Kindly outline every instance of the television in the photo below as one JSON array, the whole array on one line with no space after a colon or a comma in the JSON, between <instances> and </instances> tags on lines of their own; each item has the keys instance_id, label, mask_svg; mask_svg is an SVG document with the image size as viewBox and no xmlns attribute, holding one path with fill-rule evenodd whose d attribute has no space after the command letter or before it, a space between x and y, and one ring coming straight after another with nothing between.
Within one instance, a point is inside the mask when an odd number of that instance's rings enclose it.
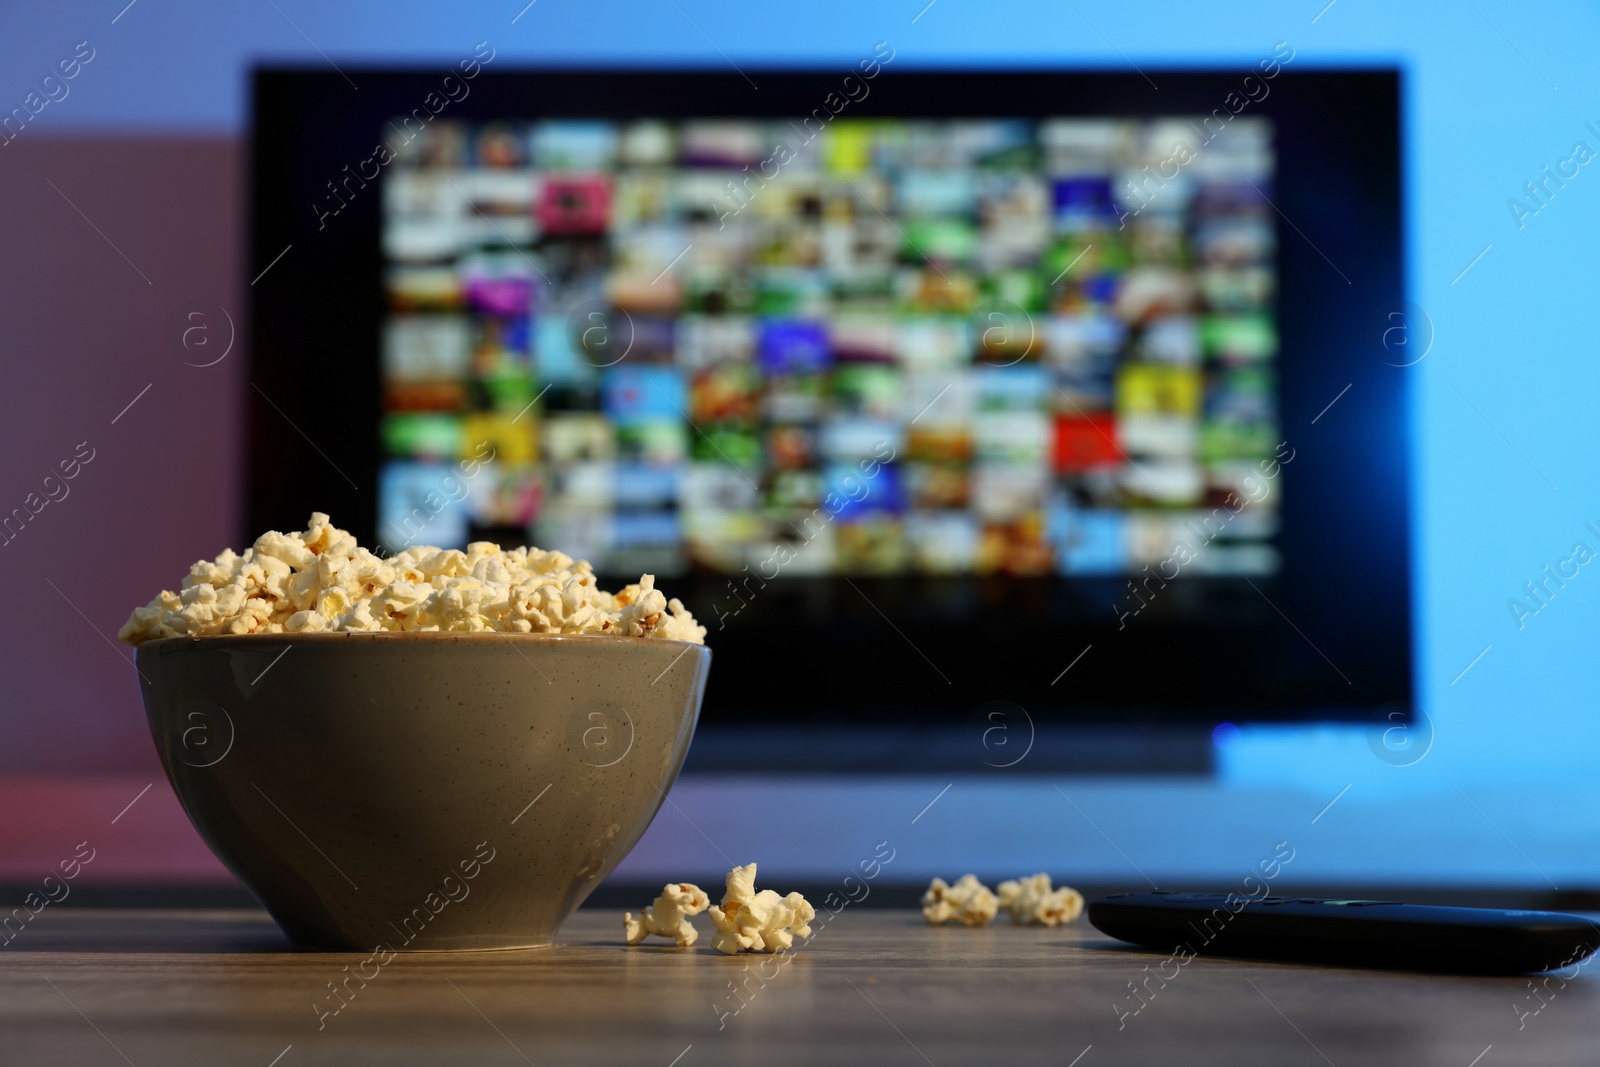
<instances>
[{"instance_id":1,"label":"television","mask_svg":"<svg viewBox=\"0 0 1600 1067\"><path fill-rule=\"evenodd\" d=\"M716 658L702 719L706 731L807 725L901 736L968 726L998 700L1040 726L1343 720L1411 714L1409 482L1398 71L1304 69L1286 47L1240 68L1172 71L911 69L884 45L837 69L515 69L486 46L447 69L259 69L254 76L250 485L245 530L296 528L316 509L391 553L414 544L531 543L588 559L617 586L651 574L705 623Z\"/></svg>"}]
</instances>

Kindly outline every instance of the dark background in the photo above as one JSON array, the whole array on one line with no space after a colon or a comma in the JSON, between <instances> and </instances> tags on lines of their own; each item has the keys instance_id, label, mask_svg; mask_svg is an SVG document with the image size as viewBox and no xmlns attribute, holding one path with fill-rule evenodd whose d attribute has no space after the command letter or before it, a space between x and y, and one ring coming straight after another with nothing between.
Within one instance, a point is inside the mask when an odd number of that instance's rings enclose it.
<instances>
[{"instance_id":1,"label":"dark background","mask_svg":"<svg viewBox=\"0 0 1600 1067\"><path fill-rule=\"evenodd\" d=\"M1409 430L1394 461L1410 467L1412 585L1366 596L1370 619L1413 612L1416 704L1434 726L1426 757L1402 767L1377 756L1364 723L1251 724L1213 744L1214 774L1043 774L1034 757L980 779L945 771L891 776L908 746L846 744L858 774L686 774L619 876L660 883L728 869L708 839L735 857L762 855L762 879L784 888L830 883L886 836L902 851L891 870L909 883L974 871L992 880L1045 869L1078 885L1228 885L1284 836L1300 850L1287 874L1296 892L1388 896L1387 885L1443 898L1465 887L1549 892L1600 885L1600 805L1593 762L1600 745L1600 581L1582 576L1518 629L1506 603L1600 518L1594 406L1600 387L1600 304L1594 300L1594 249L1600 246L1600 187L1592 164L1519 228L1506 203L1600 121L1600 13L1582 4L1531 20L1510 0L1398 4L1114 2L870 5L832 0L757 18L738 0L538 2L456 4L139 2L112 24L124 4L63 0L47 5L0 5L0 95L10 108L76 40L91 39L99 57L0 156L0 489L13 507L80 441L91 440L99 456L0 558L0 876L27 886L87 837L101 853L79 881L235 884L196 837L157 767L132 668L111 639L134 605L175 584L194 560L248 544L246 454L250 283L285 246L249 250L250 80L257 64L339 65L361 83L334 104L354 107L368 91L361 67L425 65L441 74L489 39L504 70L564 67L850 68L885 37L900 53L879 84L919 69L1058 68L1148 75L1132 91L1165 99L1173 69L1251 70L1282 39L1298 50L1288 75L1353 66L1403 70L1400 200L1406 233L1405 292L1410 348L1383 348L1389 318L1348 334L1373 371L1407 380ZM1357 402L1374 382L1357 364L1285 425L1312 445L1373 422ZM223 306L241 331L231 356L209 369L183 365L174 324L202 299ZM852 684L815 655L778 675L783 684ZM323 396L320 420L339 421L349 400L310 378L294 386ZM908 649L886 669L936 675ZM1309 420L1349 381L1357 384L1313 427ZM1362 281L1322 235L1316 242L1359 285ZM1340 664L1324 633L1296 620ZM969 741L966 764L993 757ZM317 245L297 243L281 267Z\"/></svg>"},{"instance_id":2,"label":"dark background","mask_svg":"<svg viewBox=\"0 0 1600 1067\"><path fill-rule=\"evenodd\" d=\"M1112 605L1130 600L1126 580L998 577L777 578L719 631L716 608L737 606L723 574L703 573L663 581L708 627L719 660L703 709L706 724L784 723L795 717L861 724L961 724L986 700L1021 703L1040 723L1368 719L1377 707L1408 709L1412 697L1404 401L1405 380L1377 359L1388 314L1402 305L1398 71L1306 72L1283 69L1243 113L1274 119L1279 175L1268 193L1278 209L1280 423L1302 428L1342 391L1340 419L1284 433L1294 456L1272 487L1282 502L1284 571L1269 579L1179 577L1123 628ZM320 223L313 204L333 205L325 185L370 156L387 123L438 89L443 73L359 71L359 94L331 70L265 70L255 79L253 262L266 264L288 244L294 249L254 288L250 485L240 543L264 529L299 529L312 510L325 510L367 544L375 543L379 342L383 312L379 177ZM788 117L807 114L840 85L841 72L751 71L762 87L752 94L739 73L586 71L502 73L486 69L442 116L459 119L563 117ZM885 69L847 116L941 117L1206 115L1241 88L1244 71L1164 73L1157 92L1137 73L978 72L930 73ZM339 392L338 418L326 418L329 388Z\"/></svg>"}]
</instances>

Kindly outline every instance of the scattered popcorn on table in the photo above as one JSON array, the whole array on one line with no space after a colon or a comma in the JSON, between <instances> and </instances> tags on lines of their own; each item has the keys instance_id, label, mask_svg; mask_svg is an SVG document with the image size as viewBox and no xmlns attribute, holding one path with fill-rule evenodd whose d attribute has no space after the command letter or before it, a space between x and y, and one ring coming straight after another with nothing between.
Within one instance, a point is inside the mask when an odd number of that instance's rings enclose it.
<instances>
[{"instance_id":1,"label":"scattered popcorn on table","mask_svg":"<svg viewBox=\"0 0 1600 1067\"><path fill-rule=\"evenodd\" d=\"M688 883L666 884L661 895L650 905L644 908L640 917L636 919L632 913L624 913L626 944L633 945L642 942L648 934L672 938L679 947L692 946L699 935L689 918L706 910L709 904L709 896L697 886Z\"/></svg>"},{"instance_id":2,"label":"scattered popcorn on table","mask_svg":"<svg viewBox=\"0 0 1600 1067\"><path fill-rule=\"evenodd\" d=\"M811 936L810 920L815 918L815 910L799 892L792 892L783 898L773 890L755 891L756 863L734 868L726 877L726 890L721 907L711 906L708 911L716 928L712 947L725 954L736 954L743 950L771 953L789 949L795 935L807 938Z\"/></svg>"},{"instance_id":3,"label":"scattered popcorn on table","mask_svg":"<svg viewBox=\"0 0 1600 1067\"><path fill-rule=\"evenodd\" d=\"M930 924L938 925L955 922L974 927L985 925L997 915L998 901L993 892L979 881L974 874L963 875L952 887L939 878L934 878L921 900L922 913Z\"/></svg>"},{"instance_id":4,"label":"scattered popcorn on table","mask_svg":"<svg viewBox=\"0 0 1600 1067\"><path fill-rule=\"evenodd\" d=\"M1051 927L1074 920L1082 914L1085 900L1077 890L1064 886L1052 889L1051 880L1048 874L1040 873L1017 881L1005 881L998 886L999 906L1010 911L1014 922L1021 924L1036 924Z\"/></svg>"},{"instance_id":5,"label":"scattered popcorn on table","mask_svg":"<svg viewBox=\"0 0 1600 1067\"><path fill-rule=\"evenodd\" d=\"M132 646L167 637L346 631L428 631L587 634L661 638L704 645L705 630L677 599L667 600L648 574L614 595L598 589L591 565L558 552L526 547L505 551L491 542L474 542L464 551L416 545L385 559L357 545L354 536L331 525L327 514L313 513L305 533L267 532L240 556L227 549L213 561L195 562L177 593L165 591L132 614L117 636Z\"/></svg>"}]
</instances>

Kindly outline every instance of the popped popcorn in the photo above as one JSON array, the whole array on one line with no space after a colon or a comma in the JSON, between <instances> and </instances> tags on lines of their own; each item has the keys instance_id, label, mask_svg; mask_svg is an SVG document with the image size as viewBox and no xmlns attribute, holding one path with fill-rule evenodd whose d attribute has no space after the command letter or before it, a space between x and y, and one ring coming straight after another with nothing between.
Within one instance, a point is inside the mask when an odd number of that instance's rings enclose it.
<instances>
[{"instance_id":1,"label":"popped popcorn","mask_svg":"<svg viewBox=\"0 0 1600 1067\"><path fill-rule=\"evenodd\" d=\"M954 921L971 927L984 926L996 916L999 902L993 892L979 881L974 874L963 875L952 887L936 876L921 900L923 915L930 924L939 925Z\"/></svg>"},{"instance_id":2,"label":"popped popcorn","mask_svg":"<svg viewBox=\"0 0 1600 1067\"><path fill-rule=\"evenodd\" d=\"M712 947L725 954L736 954L742 950L772 953L790 949L795 935L806 938L811 936L810 921L816 914L812 905L797 891L781 897L773 890L755 891L756 863L733 868L726 878L726 890L721 906L711 906L708 910L716 929Z\"/></svg>"},{"instance_id":3,"label":"popped popcorn","mask_svg":"<svg viewBox=\"0 0 1600 1067\"><path fill-rule=\"evenodd\" d=\"M636 919L632 913L624 913L626 944L633 945L640 943L650 934L672 938L679 947L692 946L698 938L698 932L688 918L706 910L709 905L709 897L699 887L689 883L677 883L664 886L662 894L650 905L644 908L640 917Z\"/></svg>"},{"instance_id":4,"label":"popped popcorn","mask_svg":"<svg viewBox=\"0 0 1600 1067\"><path fill-rule=\"evenodd\" d=\"M704 645L705 630L679 600L664 597L649 574L614 594L598 589L591 565L560 552L523 547L506 551L490 542L474 542L464 551L417 545L386 559L358 546L352 535L333 526L325 513L313 513L305 533L266 532L243 555L227 550L213 560L194 563L179 592L163 591L145 607L136 608L117 636L132 646L165 637L345 631L428 631L591 634L660 638Z\"/></svg>"},{"instance_id":5,"label":"popped popcorn","mask_svg":"<svg viewBox=\"0 0 1600 1067\"><path fill-rule=\"evenodd\" d=\"M1010 912L1015 923L1024 924L1036 924L1051 927L1074 920L1082 914L1085 900L1077 890L1064 886L1053 889L1049 874L1039 873L1029 878L1002 882L998 887L999 905Z\"/></svg>"}]
</instances>

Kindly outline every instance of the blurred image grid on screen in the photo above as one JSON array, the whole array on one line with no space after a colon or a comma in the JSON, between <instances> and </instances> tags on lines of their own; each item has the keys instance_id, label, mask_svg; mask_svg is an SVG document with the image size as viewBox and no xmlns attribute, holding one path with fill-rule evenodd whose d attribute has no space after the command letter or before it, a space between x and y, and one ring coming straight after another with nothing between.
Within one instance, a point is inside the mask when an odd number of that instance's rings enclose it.
<instances>
[{"instance_id":1,"label":"blurred image grid on screen","mask_svg":"<svg viewBox=\"0 0 1600 1067\"><path fill-rule=\"evenodd\" d=\"M384 292L379 539L394 550L416 542L458 547L474 539L557 546L609 573L739 571L785 542L800 545L785 574L1127 575L1164 558L1275 449L1277 418L1272 122L1243 117L1210 143L1192 121L1173 119L838 120L822 131L771 120L434 122L383 177ZM1277 495L1250 504L1194 563L1192 573L1260 575L1276 572Z\"/></svg>"}]
</instances>

